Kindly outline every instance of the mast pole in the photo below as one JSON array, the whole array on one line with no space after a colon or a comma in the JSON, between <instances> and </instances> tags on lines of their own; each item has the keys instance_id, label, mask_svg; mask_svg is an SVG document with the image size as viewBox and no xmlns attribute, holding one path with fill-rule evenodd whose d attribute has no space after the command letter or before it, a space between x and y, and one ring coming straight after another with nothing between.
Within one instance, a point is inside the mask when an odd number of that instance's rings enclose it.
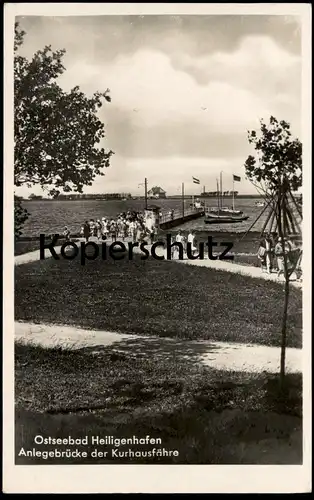
<instances>
[{"instance_id":1,"label":"mast pole","mask_svg":"<svg viewBox=\"0 0 314 500\"><path fill-rule=\"evenodd\" d=\"M145 178L145 208L147 211L147 178Z\"/></svg>"},{"instance_id":2,"label":"mast pole","mask_svg":"<svg viewBox=\"0 0 314 500\"><path fill-rule=\"evenodd\" d=\"M233 212L235 209L235 204L234 189L234 175L233 177Z\"/></svg>"},{"instance_id":3,"label":"mast pole","mask_svg":"<svg viewBox=\"0 0 314 500\"><path fill-rule=\"evenodd\" d=\"M220 210L220 201L219 186L218 179L216 180L217 186L217 195L218 209L218 213Z\"/></svg>"}]
</instances>

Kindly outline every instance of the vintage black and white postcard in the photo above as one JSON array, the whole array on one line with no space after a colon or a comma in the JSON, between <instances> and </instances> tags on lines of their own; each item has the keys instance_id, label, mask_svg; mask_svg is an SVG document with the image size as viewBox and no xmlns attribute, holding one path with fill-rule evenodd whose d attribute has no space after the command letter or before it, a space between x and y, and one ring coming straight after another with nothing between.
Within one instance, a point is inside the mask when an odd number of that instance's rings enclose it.
<instances>
[{"instance_id":1,"label":"vintage black and white postcard","mask_svg":"<svg viewBox=\"0 0 314 500\"><path fill-rule=\"evenodd\" d=\"M4 490L8 493L240 492L244 493L309 492L311 488L311 328L311 187L311 10L308 4L38 4L5 4L4 311Z\"/></svg>"}]
</instances>

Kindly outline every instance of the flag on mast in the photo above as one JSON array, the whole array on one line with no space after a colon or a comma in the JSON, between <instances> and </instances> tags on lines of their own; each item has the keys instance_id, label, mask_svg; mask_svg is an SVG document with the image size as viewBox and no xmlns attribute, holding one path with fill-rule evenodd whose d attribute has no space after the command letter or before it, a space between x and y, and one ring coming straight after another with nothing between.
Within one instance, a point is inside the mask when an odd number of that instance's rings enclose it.
<instances>
[{"instance_id":1,"label":"flag on mast","mask_svg":"<svg viewBox=\"0 0 314 500\"><path fill-rule=\"evenodd\" d=\"M239 181L241 181L241 177L237 176L238 175L233 175L233 181L241 182Z\"/></svg>"},{"instance_id":2,"label":"flag on mast","mask_svg":"<svg viewBox=\"0 0 314 500\"><path fill-rule=\"evenodd\" d=\"M200 184L200 180L192 176L193 182L193 183L198 184Z\"/></svg>"}]
</instances>

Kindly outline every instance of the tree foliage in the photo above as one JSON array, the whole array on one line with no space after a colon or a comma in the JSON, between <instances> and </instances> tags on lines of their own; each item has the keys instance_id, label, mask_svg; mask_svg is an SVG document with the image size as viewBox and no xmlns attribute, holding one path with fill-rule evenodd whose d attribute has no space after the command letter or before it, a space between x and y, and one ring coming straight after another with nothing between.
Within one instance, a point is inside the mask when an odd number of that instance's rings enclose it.
<instances>
[{"instance_id":1,"label":"tree foliage","mask_svg":"<svg viewBox=\"0 0 314 500\"><path fill-rule=\"evenodd\" d=\"M302 184L302 144L297 138L293 138L290 129L290 124L285 121L278 121L275 117L271 116L268 125L261 120L260 134L255 131L248 131L248 139L249 143L254 145L256 156L249 155L245 163L245 167L247 178L252 181L263 185L266 191L275 192L284 179L292 191L298 190Z\"/></svg>"},{"instance_id":2,"label":"tree foliage","mask_svg":"<svg viewBox=\"0 0 314 500\"><path fill-rule=\"evenodd\" d=\"M276 220L279 235L281 239L283 256L285 285L281 335L280 375L281 387L284 388L287 329L288 308L289 300L289 270L287 254L285 250L285 238L287 234L287 228L288 194L299 189L302 185L302 143L297 139L292 137L289 124L285 121L279 121L271 115L268 126L261 120L260 132L248 131L248 137L249 143L254 145L256 156L249 155L245 163L245 167L247 178L260 188L272 201L272 206Z\"/></svg>"},{"instance_id":3,"label":"tree foliage","mask_svg":"<svg viewBox=\"0 0 314 500\"><path fill-rule=\"evenodd\" d=\"M22 233L22 229L25 223L29 216L29 214L27 210L22 206L22 202L21 198L15 195L14 196L14 233L16 240L20 237Z\"/></svg>"},{"instance_id":4,"label":"tree foliage","mask_svg":"<svg viewBox=\"0 0 314 500\"><path fill-rule=\"evenodd\" d=\"M56 197L61 191L68 192L73 191L81 193L85 185L92 185L95 177L104 175L104 167L109 167L112 150L107 151L98 145L105 136L104 125L97 116L97 112L102 106L104 99L110 103L109 88L104 92L96 92L89 98L76 86L66 93L56 81L65 71L62 60L66 50L53 51L49 45L36 52L30 61L18 53L24 39L25 34L16 22L15 28L14 59L14 106L15 120L14 125L15 157L14 180L16 186L29 186L37 185L47 189L49 195Z\"/></svg>"}]
</instances>

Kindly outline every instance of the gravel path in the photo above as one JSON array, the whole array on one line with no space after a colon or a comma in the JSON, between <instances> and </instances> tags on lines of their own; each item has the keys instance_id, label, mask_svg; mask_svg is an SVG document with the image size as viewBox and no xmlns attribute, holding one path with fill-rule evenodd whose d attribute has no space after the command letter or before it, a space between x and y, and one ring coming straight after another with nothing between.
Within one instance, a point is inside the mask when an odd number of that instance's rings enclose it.
<instances>
[{"instance_id":1,"label":"gravel path","mask_svg":"<svg viewBox=\"0 0 314 500\"><path fill-rule=\"evenodd\" d=\"M193 261L189 260L176 261L183 264L198 266L201 267L206 267L218 270L226 271L231 273L243 275L266 280L283 284L285 283L284 276L278 278L277 273L273 273L269 274L264 272L260 268L252 266L237 264L233 262L214 260L205 259L203 260L197 260ZM298 281L290 279L290 285L297 288L302 288L302 283Z\"/></svg>"},{"instance_id":2,"label":"gravel path","mask_svg":"<svg viewBox=\"0 0 314 500\"><path fill-rule=\"evenodd\" d=\"M176 260L175 262L182 264L206 267L213 269L220 270L266 280L276 282L283 284L284 282L284 277L278 278L276 273L268 274L264 272L259 268L253 266L237 264L231 261L219 260L211 260L207 258L203 260L191 260L187 259L181 260ZM35 251L16 256L15 257L15 265L19 265L40 260L40 254L39 250L35 250ZM302 283L297 281L290 280L291 285L298 288L302 288ZM49 250L45 250L45 258L51 257L51 254ZM166 260L166 254L160 249L158 249L157 254L161 256L164 254ZM61 246L55 247L55 253L60 254ZM134 253L138 253L141 251L137 248L133 248ZM147 250L150 251L152 245L147 245ZM83 239L79 241L85 241Z\"/></svg>"},{"instance_id":3,"label":"gravel path","mask_svg":"<svg viewBox=\"0 0 314 500\"><path fill-rule=\"evenodd\" d=\"M229 343L206 341L193 341L176 339L172 338L130 335L104 331L88 330L67 326L15 322L15 340L50 347L62 346L66 348L79 349L85 347L91 347L93 353L105 346L112 346L116 351L123 352L130 356L134 356L134 352L141 352L141 355L165 357L182 356L190 361L196 361L215 369L246 372L259 372L278 373L279 369L280 351L279 347L271 347L251 344ZM302 372L302 349L287 348L286 355L286 366L287 372Z\"/></svg>"}]
</instances>

